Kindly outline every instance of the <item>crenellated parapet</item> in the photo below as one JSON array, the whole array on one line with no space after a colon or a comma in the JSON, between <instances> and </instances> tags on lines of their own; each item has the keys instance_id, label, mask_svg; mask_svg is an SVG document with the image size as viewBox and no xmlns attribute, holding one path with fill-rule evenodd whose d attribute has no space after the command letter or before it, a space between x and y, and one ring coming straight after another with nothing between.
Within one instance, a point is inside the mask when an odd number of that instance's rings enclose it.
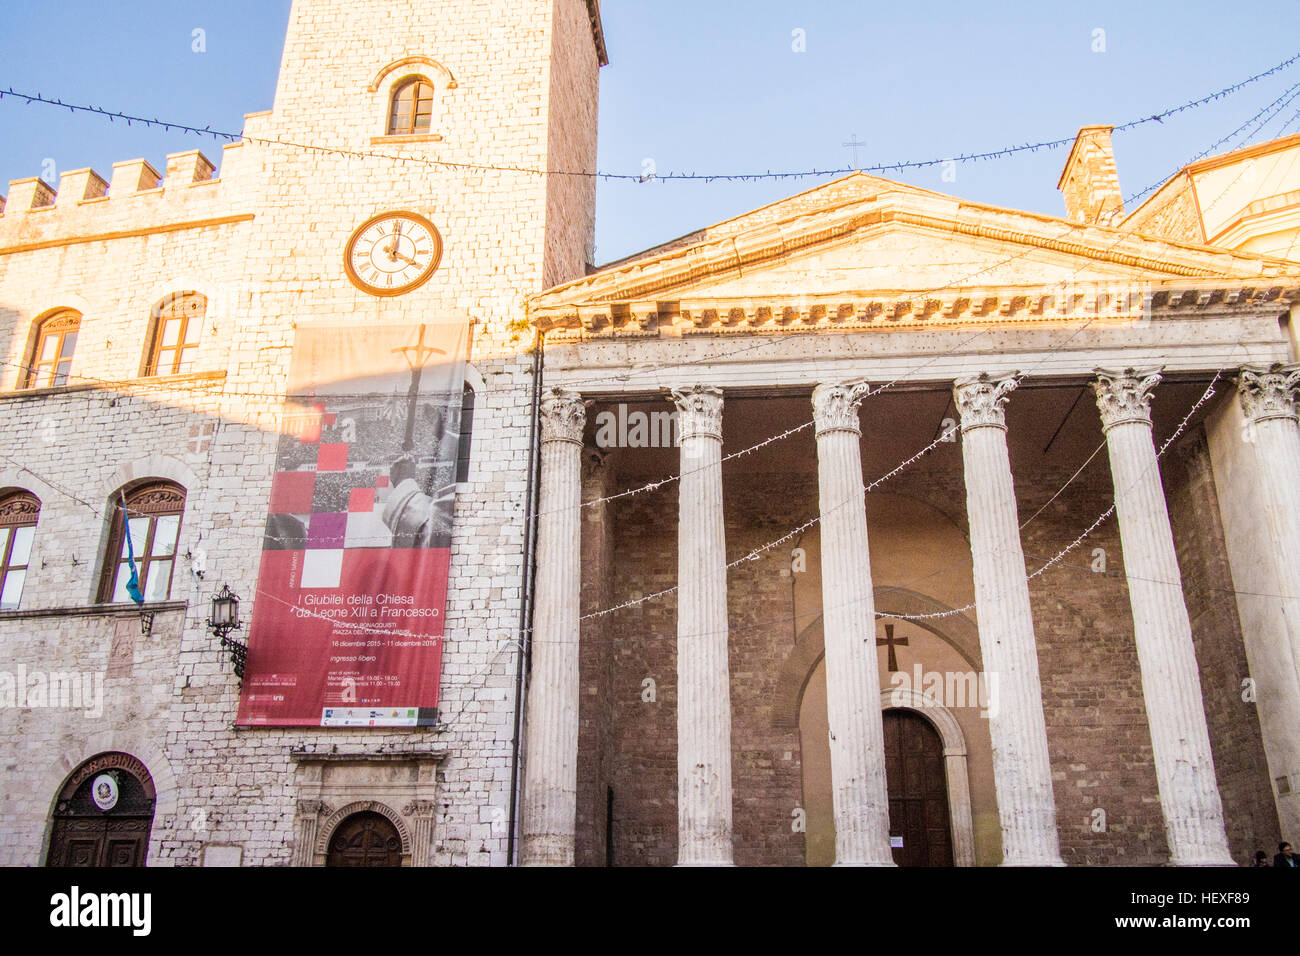
<instances>
[{"instance_id":1,"label":"crenellated parapet","mask_svg":"<svg viewBox=\"0 0 1300 956\"><path fill-rule=\"evenodd\" d=\"M0 255L89 241L106 240L158 230L184 228L188 222L203 224L232 217L251 218L251 192L242 171L248 148L241 142L225 145L221 155L221 168L197 148L168 155L162 175L143 157L115 163L109 177L89 168L63 171L56 186L36 176L10 182L7 196L0 200Z\"/></svg>"}]
</instances>

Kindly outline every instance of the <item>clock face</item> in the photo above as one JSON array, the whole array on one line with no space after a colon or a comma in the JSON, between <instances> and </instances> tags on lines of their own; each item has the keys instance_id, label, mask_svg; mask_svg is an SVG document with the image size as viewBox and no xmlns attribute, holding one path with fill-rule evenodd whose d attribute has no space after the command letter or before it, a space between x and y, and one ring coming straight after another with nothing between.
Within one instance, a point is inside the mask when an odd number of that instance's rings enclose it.
<instances>
[{"instance_id":1,"label":"clock face","mask_svg":"<svg viewBox=\"0 0 1300 956\"><path fill-rule=\"evenodd\" d=\"M353 233L345 249L345 270L352 283L367 293L378 296L392 296L411 291L426 282L437 268L442 252L441 236L431 222L420 215L408 212L383 213L366 221Z\"/></svg>"}]
</instances>

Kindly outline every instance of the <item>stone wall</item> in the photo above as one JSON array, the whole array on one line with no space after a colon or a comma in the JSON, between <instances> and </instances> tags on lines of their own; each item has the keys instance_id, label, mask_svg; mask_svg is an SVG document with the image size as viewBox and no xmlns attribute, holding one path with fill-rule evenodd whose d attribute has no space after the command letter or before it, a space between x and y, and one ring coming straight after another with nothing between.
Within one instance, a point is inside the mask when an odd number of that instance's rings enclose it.
<instances>
[{"instance_id":1,"label":"stone wall","mask_svg":"<svg viewBox=\"0 0 1300 956\"><path fill-rule=\"evenodd\" d=\"M1168 859L1117 525L1111 518L1056 566L1030 582L1062 856L1067 865L1161 865ZM803 788L799 731L774 712L781 670L811 614L807 594L820 601L820 582L801 582L796 615L789 563L794 541L730 571L729 624L736 863L796 866L804 861L804 837L791 825ZM672 865L676 859L676 616L671 594L609 615L613 724L602 739L585 676L583 749L609 753L615 798L614 860L617 865ZM1276 828L1255 714L1239 702L1244 656L1233 604L1213 601L1226 561L1211 484L1183 480L1179 464L1166 464L1170 504L1191 613L1217 769L1234 855L1242 863ZM676 585L676 491L672 485L611 503L612 527L588 523L583 562L609 552L615 564L606 607ZM1066 486L1079 464L1035 470L1021 453L1012 458L1021 521L1027 568L1037 570L1110 506L1112 490L1106 459L1100 456ZM789 531L817 512L817 488L801 446L787 470L754 473L729 464L723 474L729 560ZM883 486L882 492L919 502L964 524L964 485L956 447L943 446ZM871 539L877 587L902 584L886 576L908 540L879 533ZM909 589L947 597L969 587L969 552L944 574ZM635 487L649 478L633 469L619 474L618 490ZM596 820L580 818L579 843L594 841ZM655 680L656 701L640 699L644 679ZM580 790L594 783L590 761L580 768ZM882 470L868 452L864 469L868 482ZM989 782L972 779L976 794ZM815 544L815 528L802 543ZM1033 413L1023 398L1020 414ZM583 613L597 609L589 598Z\"/></svg>"},{"instance_id":2,"label":"stone wall","mask_svg":"<svg viewBox=\"0 0 1300 956\"><path fill-rule=\"evenodd\" d=\"M86 386L0 396L0 487L27 487L43 500L32 570L20 611L0 613L4 665L103 672L110 652L128 661L107 684L103 714L0 712L0 761L10 782L0 807L0 863L41 863L51 802L68 771L101 749L123 750L142 759L160 787L148 861L156 865L199 865L208 846L240 847L244 864L281 865L306 858L294 845L310 827L295 793L301 754L336 753L373 761L376 786L406 765L419 784L406 805L392 808L412 833L429 833L426 864L506 864L532 369L522 303L527 296L581 272L590 255L593 193L584 185L550 195L545 178L511 169L467 169L438 162L530 168L583 162L594 147L597 62L584 4L571 0L549 5L298 0L293 6L274 109L248 117L248 143L228 149L220 180L203 181L210 167L193 153L171 157L162 186L142 163L118 167L106 198L94 177L66 174L58 196L35 182L18 183L0 220L0 387L15 387L34 319L57 307L75 308L84 318L72 371ZM296 326L339 319L359 323L458 322L472 326L470 383L477 389L470 474L457 496L442 672L442 731L235 728L239 686L204 623L209 593L226 583L242 596L244 621L258 613L257 575L280 410ZM206 578L199 580L185 560L152 635L126 647L120 608L91 608L111 494L125 481L149 476L174 478L188 489L178 554L206 552ZM445 243L441 266L426 286L402 296L378 300L351 286L342 268L345 242L361 221L388 209L416 211L434 221ZM150 310L163 295L193 289L210 298L194 376L139 380ZM392 86L417 71L436 85L434 125L427 137L385 137ZM279 139L352 151L342 154L267 143Z\"/></svg>"}]
</instances>

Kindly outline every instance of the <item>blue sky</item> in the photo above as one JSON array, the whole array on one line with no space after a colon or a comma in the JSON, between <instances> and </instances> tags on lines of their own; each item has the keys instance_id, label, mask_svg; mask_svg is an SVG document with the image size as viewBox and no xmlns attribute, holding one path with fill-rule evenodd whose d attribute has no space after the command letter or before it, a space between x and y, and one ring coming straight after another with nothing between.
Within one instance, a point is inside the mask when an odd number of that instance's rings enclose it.
<instances>
[{"instance_id":1,"label":"blue sky","mask_svg":"<svg viewBox=\"0 0 1300 956\"><path fill-rule=\"evenodd\" d=\"M932 158L1069 136L1088 123L1118 124L1203 95L1259 72L1300 50L1300 5L1293 0L1049 3L1033 0L996 3L848 0L749 0L742 4L712 0L603 0L603 13L611 64L602 71L599 167L607 171L639 173L646 157L661 171L738 172L848 167L850 137L863 141L861 164ZM212 128L238 130L244 113L271 107L289 0L87 2L62 0L56 4L7 4L0 42L0 89L9 87ZM60 170L92 166L107 177L114 161L145 155L159 169L166 153L198 147L214 157L221 151L215 143L4 99L0 101L0 183L40 173L47 158ZM597 260L606 262L824 181L820 179L738 183L603 183L598 192ZM1300 63L1207 106L1115 136L1121 186L1126 196L1163 178L1300 81ZM955 182L942 182L940 167L889 176L974 200L1059 215L1063 206L1054 186L1067 152L1063 149L959 166ZM1252 139L1270 138L1300 111L1299 97ZM191 51L193 29L206 30L206 53ZM1104 30L1105 52L1094 52L1097 30ZM806 51L794 51L795 30L802 31ZM1286 131L1300 132L1300 117Z\"/></svg>"}]
</instances>

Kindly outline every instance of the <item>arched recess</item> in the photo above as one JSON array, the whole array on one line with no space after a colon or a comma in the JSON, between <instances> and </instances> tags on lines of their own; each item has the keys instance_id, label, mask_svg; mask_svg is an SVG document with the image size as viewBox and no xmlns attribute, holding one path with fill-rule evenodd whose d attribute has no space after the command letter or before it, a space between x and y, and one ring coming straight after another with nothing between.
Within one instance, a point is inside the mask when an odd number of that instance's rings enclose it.
<instances>
[{"instance_id":1,"label":"arched recess","mask_svg":"<svg viewBox=\"0 0 1300 956\"><path fill-rule=\"evenodd\" d=\"M447 94L459 87L449 68L430 57L422 55L411 55L392 61L378 72L368 88L371 112L374 119L372 142L424 142L441 140L439 117L447 115ZM394 131L389 128L393 117L394 97L402 85L412 79L421 80L431 88L432 97L430 122L427 130Z\"/></svg>"},{"instance_id":2,"label":"arched recess","mask_svg":"<svg viewBox=\"0 0 1300 956\"><path fill-rule=\"evenodd\" d=\"M784 660L774 692L772 718L775 728L797 728L804 690L824 652L823 618L819 615L802 631ZM978 670L981 658L977 625L964 613L954 613L934 621L920 620L908 622L933 634L953 647L973 670ZM874 600L878 616L936 614L955 610L926 595L899 587L879 587L874 590Z\"/></svg>"},{"instance_id":3,"label":"arched recess","mask_svg":"<svg viewBox=\"0 0 1300 956\"><path fill-rule=\"evenodd\" d=\"M401 841L401 866L411 866L412 841L409 829L402 816L385 804L378 801L358 801L346 805L335 811L320 825L315 849L316 863L323 866L332 837L339 826L348 818L358 813L371 812L379 814L389 821L395 828Z\"/></svg>"},{"instance_id":4,"label":"arched recess","mask_svg":"<svg viewBox=\"0 0 1300 956\"><path fill-rule=\"evenodd\" d=\"M954 866L975 866L975 841L966 742L959 723L953 713L931 697L913 688L896 687L882 690L880 704L882 710L904 709L916 712L938 731L942 742L949 806L950 830L952 834Z\"/></svg>"},{"instance_id":5,"label":"arched recess","mask_svg":"<svg viewBox=\"0 0 1300 956\"><path fill-rule=\"evenodd\" d=\"M175 811L175 781L165 758L153 748L103 743L117 735L99 734L86 742L87 755L78 759L66 754L48 769L52 779L56 779L43 842L43 863L48 866L143 866L156 855L159 843L153 822L167 817ZM106 793L115 800L107 810L95 799L96 783L105 773L117 783L116 793Z\"/></svg>"}]
</instances>

